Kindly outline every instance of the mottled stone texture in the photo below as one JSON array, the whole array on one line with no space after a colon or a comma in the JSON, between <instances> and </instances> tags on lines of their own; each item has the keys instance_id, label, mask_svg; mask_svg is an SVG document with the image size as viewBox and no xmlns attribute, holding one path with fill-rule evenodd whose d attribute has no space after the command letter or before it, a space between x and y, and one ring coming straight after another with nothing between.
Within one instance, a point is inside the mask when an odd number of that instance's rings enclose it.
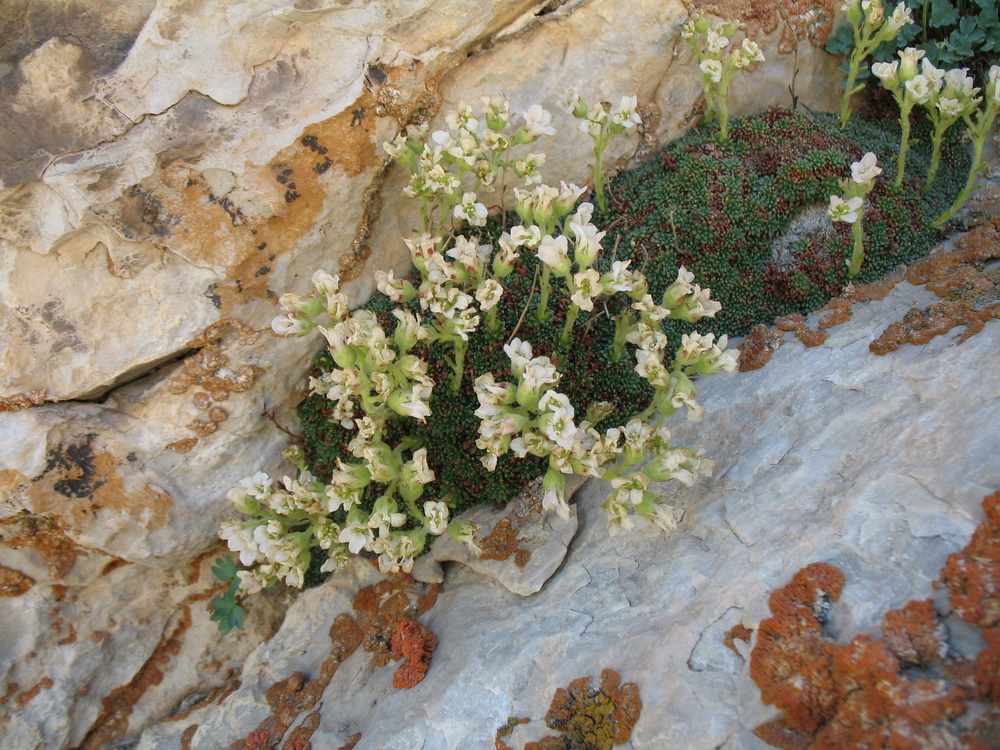
<instances>
[{"instance_id":1,"label":"mottled stone texture","mask_svg":"<svg viewBox=\"0 0 1000 750\"><path fill-rule=\"evenodd\" d=\"M393 667L377 667L366 653L346 658L329 682L318 705L324 720L312 736L313 747L339 747L359 731L363 748L491 748L499 736L510 748L552 736L546 712L558 690L609 668L636 686L643 709L623 747L760 749L768 746L752 731L779 718L762 700L761 688L751 680L749 631L758 642L774 607L800 628L810 627L806 612L822 619L824 636L860 649L888 616L899 654L937 649L915 624L922 612L906 602L926 600L947 563L956 611L967 601L997 541L985 527L984 488L1000 487L996 424L1000 417L1000 372L993 365L1000 327L994 320L977 335L958 345L954 333L879 357L867 349L888 322L938 298L931 292L902 281L882 300L854 303L850 320L829 330L822 346L806 347L791 333L762 370L716 377L702 383L699 399L705 407L705 421L677 426L675 435L717 461L715 475L692 488L661 486L655 490L686 511L681 525L669 538L645 527L610 539L601 507L609 487L590 481L575 494L579 528L558 571L534 595L512 594L491 577L459 565L448 569L435 605L418 618L440 642L423 681L406 691L392 688ZM190 748L224 747L262 719L269 709L260 695L296 671L316 674L327 655L317 644L339 614L350 614L353 592L371 577L361 566L297 598L280 632L244 664L242 688L222 702L188 718L198 725ZM811 564L835 577L811 576L810 597L788 603L770 597ZM808 710L813 694L796 692L796 679L766 683L765 700ZM951 625L951 647L986 664L994 655L977 636ZM141 750L175 747L184 726L161 723L143 735ZM812 600L838 599L831 607L812 607Z\"/></svg>"},{"instance_id":2,"label":"mottled stone texture","mask_svg":"<svg viewBox=\"0 0 1000 750\"><path fill-rule=\"evenodd\" d=\"M280 473L281 426L295 430L293 409L303 394L302 374L317 342L276 339L266 332L280 292L303 292L317 267L340 273L354 302L371 294L373 268L404 269L407 257L398 236L414 226L399 197L400 180L379 147L406 123L431 121L463 99L504 91L517 112L536 102L553 107L570 82L595 99L637 93L648 127L616 143L607 161L613 167L635 163L660 141L683 131L699 115L700 77L678 35L689 8L678 0L571 0L559 3L524 0L298 0L138 0L8 0L0 14L0 316L0 564L6 595L0 599L4 707L6 744L23 748L94 746L115 738L138 736L144 727L229 688L246 651L265 638L285 607L281 600L262 603L244 638L220 638L208 620L207 602L215 593L208 571L228 487L257 468ZM836 61L818 48L829 26L830 4L817 2L790 11L786 4L717 4L720 14L741 14L770 62L733 93L732 113L788 102L793 71L801 103L829 110L837 100ZM552 141L548 178L586 181L587 145L564 114L555 114L564 136ZM613 664L553 673L543 704L557 687ZM432 667L414 693L452 673Z\"/></svg>"}]
</instances>

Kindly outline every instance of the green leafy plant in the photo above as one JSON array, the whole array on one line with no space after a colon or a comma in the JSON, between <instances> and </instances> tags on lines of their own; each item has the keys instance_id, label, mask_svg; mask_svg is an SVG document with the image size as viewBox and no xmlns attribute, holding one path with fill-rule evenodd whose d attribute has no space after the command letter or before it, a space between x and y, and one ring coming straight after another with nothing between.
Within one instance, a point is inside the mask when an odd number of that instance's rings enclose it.
<instances>
[{"instance_id":1,"label":"green leafy plant","mask_svg":"<svg viewBox=\"0 0 1000 750\"><path fill-rule=\"evenodd\" d=\"M545 155L520 149L555 131L549 113L537 105L523 112L515 128L503 97L483 97L480 112L464 104L445 117L446 129L410 128L384 147L411 175L405 192L421 202L421 228L406 240L415 271L405 279L376 271L378 296L352 311L335 275L317 270L308 295L284 294L272 327L277 335L322 334L327 344L310 373L310 395L300 409L305 440L289 457L300 472L279 482L261 472L244 479L228 495L241 517L224 523L221 532L243 567L219 559L215 572L230 587L212 602L221 628L238 627L243 615L237 598L280 581L298 587L343 565L355 554L372 554L383 571L408 570L434 537L446 534L477 551L477 526L455 517L474 504L505 501L532 479L542 475L543 508L567 516L566 474L600 477L612 486L604 505L610 534L633 528L640 518L663 532L674 529L681 514L651 491L652 482L674 479L689 485L713 466L698 451L673 445L664 419L682 411L693 421L702 418L695 387L698 378L736 367L726 339L778 314L815 309L852 279L871 279L923 252L934 238L932 219L956 197L969 156L943 130L935 151L946 155L933 187L925 193L893 191L874 177L899 142L899 130L859 118L838 129L835 117L774 109L727 123L724 87L710 91L721 118L719 134L706 124L664 148L653 160L604 186L600 158L609 140L639 123L634 97L590 109L573 91L565 104L595 141L595 192L606 195L606 212L580 201L584 188L540 184ZM787 258L773 255L770 244L802 209L831 198L851 160L870 150L855 165L837 219L855 211L854 243L841 231L800 238ZM689 31L722 50L731 37L694 23ZM918 141L911 154L914 168L926 170L935 157ZM733 71L757 58L745 42ZM503 201L515 181L513 211Z\"/></svg>"},{"instance_id":2,"label":"green leafy plant","mask_svg":"<svg viewBox=\"0 0 1000 750\"><path fill-rule=\"evenodd\" d=\"M218 629L225 633L242 628L244 621L244 610L238 601L240 586L239 571L233 558L227 555L217 558L211 570L217 579L228 585L225 591L212 599L210 604L213 611L210 619L218 624Z\"/></svg>"},{"instance_id":3,"label":"green leafy plant","mask_svg":"<svg viewBox=\"0 0 1000 750\"><path fill-rule=\"evenodd\" d=\"M877 61L885 62L893 59L899 49L911 46L923 51L930 63L943 68L967 67L976 78L984 77L989 66L1000 61L1000 18L995 0L906 0L905 4L910 20L894 35L884 39L872 49L863 54L857 53L860 47L857 28L849 19L861 9L857 0L843 3L842 9L848 17L849 25L839 27L827 40L826 50L831 53L849 56L840 69L846 75L845 90L856 94L868 76L867 65L862 62L856 65L855 54L861 61L870 56ZM864 13L871 14L871 6ZM852 79L851 70L857 70Z\"/></svg>"}]
</instances>

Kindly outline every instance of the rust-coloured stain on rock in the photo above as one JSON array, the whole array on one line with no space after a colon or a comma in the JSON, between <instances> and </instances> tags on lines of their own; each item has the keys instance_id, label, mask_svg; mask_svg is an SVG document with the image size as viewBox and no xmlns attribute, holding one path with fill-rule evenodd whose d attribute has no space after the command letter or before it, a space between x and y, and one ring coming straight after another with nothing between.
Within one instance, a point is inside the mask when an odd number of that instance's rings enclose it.
<instances>
[{"instance_id":1,"label":"rust-coloured stain on rock","mask_svg":"<svg viewBox=\"0 0 1000 750\"><path fill-rule=\"evenodd\" d=\"M337 115L306 128L292 144L276 154L267 166L248 165L246 172L236 177L236 189L252 194L257 210L244 212L245 205L227 195L215 195L200 173L181 163L170 164L154 176L157 215L171 218L153 227L161 238L152 238L193 263L224 268L225 282L213 290L213 298L223 317L250 300L267 297L269 273L278 258L294 250L299 240L314 229L328 196L329 171L350 178L376 175L386 158L374 138L376 127L359 122L355 112L375 110L375 93L365 90L356 102Z\"/></svg>"},{"instance_id":2,"label":"rust-coloured stain on rock","mask_svg":"<svg viewBox=\"0 0 1000 750\"><path fill-rule=\"evenodd\" d=\"M1 520L0 525L9 527L13 536L5 540L5 544L12 548L27 548L39 553L44 559L48 573L54 579L63 580L72 569L79 555L87 553L68 537L53 518L33 515L25 511L20 514Z\"/></svg>"},{"instance_id":3,"label":"rust-coloured stain on rock","mask_svg":"<svg viewBox=\"0 0 1000 750\"><path fill-rule=\"evenodd\" d=\"M343 613L336 616L329 630L330 652L316 675L311 677L302 672L296 672L268 687L264 694L272 713L245 737L232 743L228 750L254 750L258 748L308 748L310 738L318 724L311 713L292 733L287 731L301 714L313 709L340 665L360 647L372 654L372 660L379 667L402 658L406 659L397 672L396 687L410 687L421 681L437 642L431 632L411 618L432 606L438 587L419 584L408 574L398 573L356 591L353 603L354 615ZM342 747L350 749L360 738L359 732Z\"/></svg>"},{"instance_id":4,"label":"rust-coloured stain on rock","mask_svg":"<svg viewBox=\"0 0 1000 750\"><path fill-rule=\"evenodd\" d=\"M744 24L747 36L752 39L771 34L780 28L779 53L790 54L800 41L807 40L813 47L823 47L832 31L835 12L839 4L831 0L692 0L686 3L690 11L699 10L722 19L739 21Z\"/></svg>"}]
</instances>

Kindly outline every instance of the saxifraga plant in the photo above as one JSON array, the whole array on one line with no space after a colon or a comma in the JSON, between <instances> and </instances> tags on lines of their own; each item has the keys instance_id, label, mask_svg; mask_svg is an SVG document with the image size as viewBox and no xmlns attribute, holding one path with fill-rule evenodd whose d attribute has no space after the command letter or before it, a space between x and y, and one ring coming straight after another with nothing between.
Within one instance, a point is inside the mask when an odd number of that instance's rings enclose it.
<instances>
[{"instance_id":1,"label":"saxifraga plant","mask_svg":"<svg viewBox=\"0 0 1000 750\"><path fill-rule=\"evenodd\" d=\"M932 221L958 192L968 156L945 135L940 146L949 155L932 191L917 195L888 192L881 182L866 185L867 256L863 265L843 234L802 238L789 259L773 258L770 245L802 208L827 200L851 161L869 149L880 161L892 154L898 135L860 117L840 131L831 118L776 109L735 120L724 142L706 126L669 145L647 165L619 176L610 186L604 231L592 223L593 206L579 202L583 188L538 186L544 154L513 151L554 131L549 114L536 105L523 113L521 127L512 129L506 100L486 97L478 115L465 105L446 119L447 130L410 129L385 148L412 171L407 193L421 201L423 232L407 241L417 273L406 280L378 273L379 296L351 312L336 276L320 271L313 276L313 294L285 296L273 329L282 336L320 331L329 345L313 364L312 394L301 407L305 446L288 454L301 473L278 483L261 472L242 481L229 495L245 519L224 524L222 533L246 569L218 568L230 587L216 603L221 628L238 625L237 598L280 580L295 586L328 573L362 550L377 556L383 570L407 570L433 537L446 533L475 549L477 527L454 518L470 505L506 500L533 478L543 474L544 507L566 516L565 474L576 473L603 478L613 487L605 504L612 533L633 527L637 516L668 532L677 525L680 513L649 491L651 480L692 482L712 466L694 450L673 446L661 419L682 409L698 420L694 379L736 365L724 339L780 314L814 309L854 277L869 280L922 253L933 239ZM595 193L603 189L599 156L610 138L639 123L634 98L623 98L617 110L586 108L574 93L569 99L595 141ZM479 197L516 177L526 186L515 190L516 214L480 201ZM912 158L925 172L930 155L918 144ZM707 283L727 299L723 305L709 297Z\"/></svg>"},{"instance_id":2,"label":"saxifraga plant","mask_svg":"<svg viewBox=\"0 0 1000 750\"><path fill-rule=\"evenodd\" d=\"M512 466L526 461L533 475L544 474L542 507L568 518L565 475L578 474L605 479L613 488L604 505L612 533L633 528L637 516L668 532L676 526L680 513L649 491L651 481L674 479L690 484L713 464L693 449L674 446L662 419L683 409L693 421L701 418L693 380L735 366L735 355L725 351L726 338L690 332L670 342L660 328L665 318L693 322L714 315L720 307L683 267L675 270L673 282L653 295L643 273L606 252L589 202L577 203L584 190L575 186L515 188L517 222L501 209L491 213L478 196L517 178L534 185L543 156L513 150L554 132L549 114L536 105L523 113L521 127L512 128L506 100L486 97L478 114L465 104L445 119L447 131L404 133L385 149L412 171L407 193L421 201L424 232L406 240L417 273L409 280L376 272L381 302L350 311L336 276L318 270L311 295L286 294L279 300L286 311L272 326L281 335L320 333L326 338L330 366L309 379L320 424L304 417L307 432L318 425L329 448L322 457L307 443L311 469L277 483L261 472L242 481L229 497L245 519L225 523L221 533L246 569L237 572L242 590L251 593L277 581L302 586L317 548L327 554L319 573L331 571L362 551L375 555L383 572L408 571L433 537L447 533L476 551L476 525L453 518L466 506L485 499L461 488L448 444L463 436L462 448L502 485ZM621 126L610 137L636 123L634 99L627 98L605 118Z\"/></svg>"}]
</instances>

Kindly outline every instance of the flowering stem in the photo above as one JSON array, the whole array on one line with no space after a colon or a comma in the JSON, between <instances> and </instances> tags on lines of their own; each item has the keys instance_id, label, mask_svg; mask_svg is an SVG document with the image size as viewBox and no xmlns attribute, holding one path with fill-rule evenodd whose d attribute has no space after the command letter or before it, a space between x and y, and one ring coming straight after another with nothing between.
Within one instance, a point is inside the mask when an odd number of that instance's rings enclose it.
<instances>
[{"instance_id":1,"label":"flowering stem","mask_svg":"<svg viewBox=\"0 0 1000 750\"><path fill-rule=\"evenodd\" d=\"M571 303L567 314L566 323L559 341L560 347L566 347L569 343L572 330L578 315L579 309L578 305Z\"/></svg>"},{"instance_id":2,"label":"flowering stem","mask_svg":"<svg viewBox=\"0 0 1000 750\"><path fill-rule=\"evenodd\" d=\"M595 183L595 197L599 210L604 213L607 209L607 204L604 192L603 176L602 169L602 157L604 146L602 139L596 140L594 149L595 159L593 166L593 170Z\"/></svg>"},{"instance_id":3,"label":"flowering stem","mask_svg":"<svg viewBox=\"0 0 1000 750\"><path fill-rule=\"evenodd\" d=\"M852 255L849 265L848 272L848 277L852 279L856 277L860 271L864 258L864 247L863 236L862 217L860 214L852 226L852 231L854 243Z\"/></svg>"},{"instance_id":4,"label":"flowering stem","mask_svg":"<svg viewBox=\"0 0 1000 750\"><path fill-rule=\"evenodd\" d=\"M540 300L535 312L535 318L538 323L545 323L549 317L547 309L548 300L551 288L550 281L551 269L546 265L542 271L540 293Z\"/></svg>"},{"instance_id":5,"label":"flowering stem","mask_svg":"<svg viewBox=\"0 0 1000 750\"><path fill-rule=\"evenodd\" d=\"M901 186L903 180L905 167L905 162L910 140L910 115L913 105L908 99L904 99L900 107L901 110L900 123L902 129L900 149L897 159L897 174L893 186L897 188Z\"/></svg>"},{"instance_id":6,"label":"flowering stem","mask_svg":"<svg viewBox=\"0 0 1000 750\"><path fill-rule=\"evenodd\" d=\"M923 188L925 192L929 191L933 185L935 177L939 164L941 152L941 147L945 128L941 128L939 124L932 135L932 144L933 148L932 159L926 179Z\"/></svg>"},{"instance_id":7,"label":"flowering stem","mask_svg":"<svg viewBox=\"0 0 1000 750\"><path fill-rule=\"evenodd\" d=\"M633 325L633 316L631 310L624 309L615 322L615 335L610 357L612 362L616 362L620 361L624 354L626 342L626 337Z\"/></svg>"},{"instance_id":8,"label":"flowering stem","mask_svg":"<svg viewBox=\"0 0 1000 750\"><path fill-rule=\"evenodd\" d=\"M497 306L495 305L487 311L486 318L486 328L489 333L493 335L500 333L500 325L497 319Z\"/></svg>"},{"instance_id":9,"label":"flowering stem","mask_svg":"<svg viewBox=\"0 0 1000 750\"><path fill-rule=\"evenodd\" d=\"M724 75L719 87L718 98L718 104L720 128L720 140L724 141L728 139L728 110L727 103L728 81Z\"/></svg>"},{"instance_id":10,"label":"flowering stem","mask_svg":"<svg viewBox=\"0 0 1000 750\"><path fill-rule=\"evenodd\" d=\"M983 169L982 154L986 135L989 131L988 127L983 133L983 138L973 136L973 159L966 185L957 197L951 207L934 221L932 225L939 230L943 229L946 222L962 207L973 191L979 187L975 183L976 175Z\"/></svg>"},{"instance_id":11,"label":"flowering stem","mask_svg":"<svg viewBox=\"0 0 1000 750\"><path fill-rule=\"evenodd\" d=\"M468 344L466 340L457 337L454 343L455 356L453 374L451 380L451 388L453 393L458 391L460 387L464 372L464 362Z\"/></svg>"}]
</instances>

